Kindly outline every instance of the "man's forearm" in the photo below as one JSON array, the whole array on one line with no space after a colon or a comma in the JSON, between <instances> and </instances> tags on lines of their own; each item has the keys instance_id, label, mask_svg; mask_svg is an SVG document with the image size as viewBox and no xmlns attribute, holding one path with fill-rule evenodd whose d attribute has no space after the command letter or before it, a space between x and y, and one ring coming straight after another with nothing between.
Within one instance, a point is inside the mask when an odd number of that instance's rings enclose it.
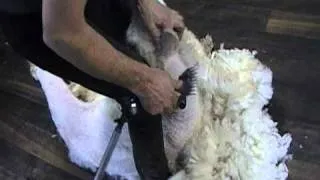
<instances>
[{"instance_id":1,"label":"man's forearm","mask_svg":"<svg viewBox=\"0 0 320 180\"><path fill-rule=\"evenodd\" d=\"M50 36L45 36L45 42L50 47L59 55L67 60L74 65L74 66L96 78L104 80L132 90L141 83L149 76L146 75L149 67L145 65L132 60L124 54L118 51L107 41L86 23L80 32L69 34L68 33Z\"/></svg>"}]
</instances>

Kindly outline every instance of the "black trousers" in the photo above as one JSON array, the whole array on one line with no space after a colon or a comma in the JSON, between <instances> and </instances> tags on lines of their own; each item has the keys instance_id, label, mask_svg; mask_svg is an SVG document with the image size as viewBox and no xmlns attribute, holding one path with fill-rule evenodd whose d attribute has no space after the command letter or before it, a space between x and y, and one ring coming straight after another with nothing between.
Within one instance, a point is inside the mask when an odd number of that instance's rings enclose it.
<instances>
[{"instance_id":1,"label":"black trousers","mask_svg":"<svg viewBox=\"0 0 320 180\"><path fill-rule=\"evenodd\" d=\"M30 61L40 67L64 79L78 83L92 90L115 99L123 106L122 97L129 96L135 96L131 92L123 88L102 80L97 79L81 71L56 54L44 44L42 37L42 23L41 12L28 13L24 14L9 14L1 11L0 18L1 28L6 39L14 50L24 58ZM138 171L142 179L167 179L169 173L164 152L161 119L160 115L153 116L142 109L142 111L128 123L133 147L135 163ZM144 59L134 52L125 42L125 33L131 20L131 10L127 0L89 0L86 9L85 15L89 24L109 41L114 47L138 61L145 63Z\"/></svg>"}]
</instances>

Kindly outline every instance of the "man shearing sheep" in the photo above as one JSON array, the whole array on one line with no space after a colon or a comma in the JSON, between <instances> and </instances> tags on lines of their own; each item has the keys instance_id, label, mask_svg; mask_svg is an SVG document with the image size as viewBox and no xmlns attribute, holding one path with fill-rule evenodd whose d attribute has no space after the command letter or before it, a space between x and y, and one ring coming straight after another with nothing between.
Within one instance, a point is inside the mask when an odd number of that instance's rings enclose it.
<instances>
[{"instance_id":1,"label":"man shearing sheep","mask_svg":"<svg viewBox=\"0 0 320 180\"><path fill-rule=\"evenodd\" d=\"M135 161L137 169L142 179L165 179L169 176L167 164L163 148L163 140L160 114L164 112L171 112L177 108L177 102L180 95L179 90L183 82L171 78L168 73L156 68L152 68L142 63L143 58L136 54L125 44L125 33L133 15L140 15L156 44L163 29L172 29L179 33L183 32L184 26L183 17L176 11L162 5L155 0L0 0L0 18L1 28L6 39L14 50L23 57L38 66L65 79L78 83L88 88L117 100L124 95L136 95L145 111L129 123L130 134L132 141Z\"/></svg>"}]
</instances>

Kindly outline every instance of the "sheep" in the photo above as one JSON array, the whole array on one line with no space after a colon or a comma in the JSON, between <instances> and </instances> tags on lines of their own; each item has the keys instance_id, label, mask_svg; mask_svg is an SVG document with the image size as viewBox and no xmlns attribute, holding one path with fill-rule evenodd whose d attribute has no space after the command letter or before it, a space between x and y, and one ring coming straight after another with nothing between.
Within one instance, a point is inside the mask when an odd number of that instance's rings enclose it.
<instances>
[{"instance_id":1,"label":"sheep","mask_svg":"<svg viewBox=\"0 0 320 180\"><path fill-rule=\"evenodd\" d=\"M157 56L159 49L153 45L145 27L140 24L134 17L127 32L127 40L141 55L147 59L150 66L160 68L169 72L175 78L182 72L194 64L198 64L196 91L195 95L188 97L188 105L185 111L181 110L169 115L163 113L163 123L165 150L170 170L176 174L172 179L259 179L287 179L288 172L285 162L288 158L287 151L292 139L290 134L280 135L276 127L277 124L272 121L270 115L263 108L268 102L272 96L272 71L255 58L256 52L236 49L226 50L222 46L220 50L212 52L210 50L212 40L208 35L204 41L206 47L202 45L192 32L186 29L183 34L180 42L171 42L170 47L175 47L169 55L164 58ZM165 36L170 36L170 33L164 32Z\"/></svg>"}]
</instances>

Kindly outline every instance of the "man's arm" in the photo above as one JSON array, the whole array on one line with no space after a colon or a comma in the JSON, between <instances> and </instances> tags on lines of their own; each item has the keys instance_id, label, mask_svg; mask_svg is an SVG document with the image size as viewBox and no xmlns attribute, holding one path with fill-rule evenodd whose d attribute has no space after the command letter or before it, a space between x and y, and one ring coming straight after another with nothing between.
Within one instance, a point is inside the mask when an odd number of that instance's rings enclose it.
<instances>
[{"instance_id":1,"label":"man's arm","mask_svg":"<svg viewBox=\"0 0 320 180\"><path fill-rule=\"evenodd\" d=\"M111 44L107 41L90 26L86 23L84 16L84 10L87 0L43 0L43 37L46 44L58 54L76 67L96 78L101 79L121 86L131 90L138 84L145 80L146 74L149 68L145 65L134 61L111 46Z\"/></svg>"},{"instance_id":2,"label":"man's arm","mask_svg":"<svg viewBox=\"0 0 320 180\"><path fill-rule=\"evenodd\" d=\"M45 44L60 56L81 70L96 78L101 79L128 89L138 96L145 110L152 114L156 114L175 109L180 94L175 90L180 88L182 82L171 79L169 74L158 69L150 68L146 65L137 62L131 59L127 56L113 48L111 44L99 34L85 21L84 12L87 0L43 0L43 37Z\"/></svg>"}]
</instances>

